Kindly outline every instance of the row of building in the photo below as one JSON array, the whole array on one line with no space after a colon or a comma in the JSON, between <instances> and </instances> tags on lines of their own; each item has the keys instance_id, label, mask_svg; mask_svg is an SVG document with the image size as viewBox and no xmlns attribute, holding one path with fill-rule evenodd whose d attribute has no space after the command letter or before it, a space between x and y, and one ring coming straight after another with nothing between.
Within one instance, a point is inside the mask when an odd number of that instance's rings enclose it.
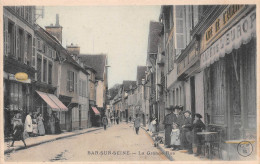
<instances>
[{"instance_id":1,"label":"row of building","mask_svg":"<svg viewBox=\"0 0 260 164\"><path fill-rule=\"evenodd\" d=\"M136 82L129 89L127 81L122 84L117 96L110 103L116 112L126 113L126 118L135 113L139 112L143 119L145 124L150 116L154 115L158 121L158 131L164 129L164 116L170 112L169 106L183 106L185 110L191 111L193 120L196 112L203 116L202 120L207 125L207 129L219 132L222 146L226 146L226 141L229 140L251 138L256 136L256 69L256 5L203 5L199 6L183 5L185 6L161 6L161 9L158 21L154 21L150 22L148 41L147 61L145 67L138 67ZM120 102L121 106L116 106Z\"/></svg>"},{"instance_id":2,"label":"row of building","mask_svg":"<svg viewBox=\"0 0 260 164\"><path fill-rule=\"evenodd\" d=\"M21 112L23 120L30 111L34 114L42 113L46 125L53 112L57 114L60 121L61 129L68 131L96 126L100 125L100 118L105 113L106 103L106 98L108 86L107 77L107 55L103 54L81 54L79 46L71 44L65 48L62 45L62 27L59 23L59 16L56 14L56 25L52 24L43 28L36 23L37 15L37 7L33 6L6 6L4 9L3 23L4 22L4 68L3 72L4 80L4 112L5 136L9 135L12 129L11 122L14 115L17 111ZM17 79L15 75L20 72L24 73L28 75L28 80L22 81Z\"/></svg>"}]
</instances>

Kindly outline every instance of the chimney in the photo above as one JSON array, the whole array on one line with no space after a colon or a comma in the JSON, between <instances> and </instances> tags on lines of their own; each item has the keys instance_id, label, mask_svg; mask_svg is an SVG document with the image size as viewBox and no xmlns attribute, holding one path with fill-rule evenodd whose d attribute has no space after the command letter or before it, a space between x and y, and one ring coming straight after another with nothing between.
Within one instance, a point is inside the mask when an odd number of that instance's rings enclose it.
<instances>
[{"instance_id":1,"label":"chimney","mask_svg":"<svg viewBox=\"0 0 260 164\"><path fill-rule=\"evenodd\" d=\"M52 23L50 26L45 26L46 31L52 35L57 38L57 39L62 45L62 26L59 25L59 14L56 14L56 23L54 27Z\"/></svg>"},{"instance_id":2,"label":"chimney","mask_svg":"<svg viewBox=\"0 0 260 164\"><path fill-rule=\"evenodd\" d=\"M59 14L56 14L56 22L55 26L58 26L56 27L60 26L59 23Z\"/></svg>"},{"instance_id":3,"label":"chimney","mask_svg":"<svg viewBox=\"0 0 260 164\"><path fill-rule=\"evenodd\" d=\"M73 45L73 43L70 44L72 45L67 45L66 47L67 51L68 51L74 56L78 57L78 56L80 53L80 47L77 45Z\"/></svg>"}]
</instances>

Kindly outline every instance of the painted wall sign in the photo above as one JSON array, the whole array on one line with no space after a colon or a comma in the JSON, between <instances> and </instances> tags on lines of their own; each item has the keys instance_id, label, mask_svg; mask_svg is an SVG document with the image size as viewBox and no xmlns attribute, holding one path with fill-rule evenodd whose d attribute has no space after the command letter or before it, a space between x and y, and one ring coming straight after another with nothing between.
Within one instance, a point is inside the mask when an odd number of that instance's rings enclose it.
<instances>
[{"instance_id":1,"label":"painted wall sign","mask_svg":"<svg viewBox=\"0 0 260 164\"><path fill-rule=\"evenodd\" d=\"M210 41L219 31L221 31L222 28L232 20L235 16L236 15L246 6L244 5L231 5L227 7L222 13L214 22L206 31L205 38L206 43Z\"/></svg>"},{"instance_id":2,"label":"painted wall sign","mask_svg":"<svg viewBox=\"0 0 260 164\"><path fill-rule=\"evenodd\" d=\"M221 57L224 57L226 53L227 54L231 53L234 48L237 49L241 46L242 43L245 44L249 42L252 37L256 37L256 11L254 8L254 11L253 11L244 18L242 19L235 25L222 36L211 46L205 51L202 53L201 58L201 67L202 69L208 66L216 61Z\"/></svg>"}]
</instances>

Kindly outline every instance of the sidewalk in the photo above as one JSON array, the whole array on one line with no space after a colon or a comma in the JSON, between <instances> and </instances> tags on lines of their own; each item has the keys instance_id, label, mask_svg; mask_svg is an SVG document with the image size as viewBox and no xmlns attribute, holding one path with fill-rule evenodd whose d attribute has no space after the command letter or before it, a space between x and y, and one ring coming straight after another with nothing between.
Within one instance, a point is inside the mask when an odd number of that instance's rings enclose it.
<instances>
[{"instance_id":1,"label":"sidewalk","mask_svg":"<svg viewBox=\"0 0 260 164\"><path fill-rule=\"evenodd\" d=\"M81 130L76 130L72 132L66 132L59 134L47 135L43 136L33 137L28 138L25 140L27 147L27 148L39 145L45 143L50 142L61 139L74 136L83 134L98 130L103 129L103 127L92 127L94 128L90 128ZM24 149L24 145L22 141L15 141L14 146L15 147L10 147L10 146L12 142L13 141L9 141L4 143L4 154L10 153L11 152L15 150L19 150Z\"/></svg>"},{"instance_id":2,"label":"sidewalk","mask_svg":"<svg viewBox=\"0 0 260 164\"><path fill-rule=\"evenodd\" d=\"M194 156L194 154L189 154L184 151L174 151L170 148L166 148L165 149L164 144L158 144L158 147L167 158L172 161L207 161L210 159L198 157ZM149 128L147 127L142 127L142 129L146 131L147 134L151 137L154 142L155 142L155 137L151 135L153 134L152 133L148 131L145 130ZM163 136L161 137L165 138L164 133L164 131L160 131L158 135L159 136Z\"/></svg>"}]
</instances>

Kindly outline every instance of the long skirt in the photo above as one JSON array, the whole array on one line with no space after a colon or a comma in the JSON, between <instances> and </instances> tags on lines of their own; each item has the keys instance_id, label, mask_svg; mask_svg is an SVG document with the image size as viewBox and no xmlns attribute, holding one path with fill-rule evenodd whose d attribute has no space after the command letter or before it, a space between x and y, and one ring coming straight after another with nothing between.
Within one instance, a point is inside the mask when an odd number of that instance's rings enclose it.
<instances>
[{"instance_id":1,"label":"long skirt","mask_svg":"<svg viewBox=\"0 0 260 164\"><path fill-rule=\"evenodd\" d=\"M172 126L170 125L165 125L165 145L170 146L171 144L171 136Z\"/></svg>"},{"instance_id":2,"label":"long skirt","mask_svg":"<svg viewBox=\"0 0 260 164\"><path fill-rule=\"evenodd\" d=\"M42 121L39 121L38 124L38 131L39 135L45 135L45 130L44 125Z\"/></svg>"},{"instance_id":3,"label":"long skirt","mask_svg":"<svg viewBox=\"0 0 260 164\"><path fill-rule=\"evenodd\" d=\"M38 129L37 124L32 124L33 129L32 134L34 135L38 135Z\"/></svg>"}]
</instances>

